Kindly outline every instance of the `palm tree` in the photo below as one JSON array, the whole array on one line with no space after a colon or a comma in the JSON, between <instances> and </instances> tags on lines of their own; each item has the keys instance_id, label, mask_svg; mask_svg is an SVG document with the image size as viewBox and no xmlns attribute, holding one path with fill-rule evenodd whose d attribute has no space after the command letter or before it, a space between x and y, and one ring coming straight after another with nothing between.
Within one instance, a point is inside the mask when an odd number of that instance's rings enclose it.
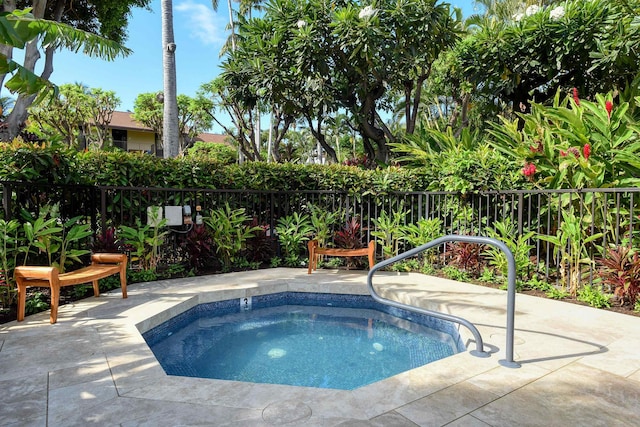
<instances>
[{"instance_id":1,"label":"palm tree","mask_svg":"<svg viewBox=\"0 0 640 427\"><path fill-rule=\"evenodd\" d=\"M174 40L173 23L172 0L161 0L162 18L162 35L163 57L163 100L164 106L163 111L163 131L162 138L163 142L164 158L172 158L177 156L179 152L179 133L178 116L177 93L175 54L176 46Z\"/></svg>"},{"instance_id":2,"label":"palm tree","mask_svg":"<svg viewBox=\"0 0 640 427\"><path fill-rule=\"evenodd\" d=\"M17 136L26 117L28 107L43 100L47 95L56 94L58 88L47 80L53 70L51 56L56 49L65 48L75 51L82 50L85 55L111 60L120 55L126 56L132 52L118 43L103 37L54 21L42 19L45 2L39 1L34 2L34 8L26 10L15 9L15 1L5 1L3 7L4 13L0 19L0 82L13 93L19 94L5 123L6 127L1 139L9 140ZM41 76L36 75L33 71L36 62L40 55L36 48L39 41L45 47L46 60ZM23 66L12 60L12 53L15 48L25 50L25 61ZM4 79L10 76L6 83Z\"/></svg>"},{"instance_id":3,"label":"palm tree","mask_svg":"<svg viewBox=\"0 0 640 427\"><path fill-rule=\"evenodd\" d=\"M15 103L15 99L12 98L7 96L0 96L0 120L4 121L12 109Z\"/></svg>"}]
</instances>

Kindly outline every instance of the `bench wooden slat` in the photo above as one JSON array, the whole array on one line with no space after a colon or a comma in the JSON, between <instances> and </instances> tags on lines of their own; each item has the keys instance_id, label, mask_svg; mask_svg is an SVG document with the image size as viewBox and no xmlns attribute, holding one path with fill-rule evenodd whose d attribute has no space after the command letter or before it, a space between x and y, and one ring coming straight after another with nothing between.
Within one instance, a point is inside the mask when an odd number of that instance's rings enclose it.
<instances>
[{"instance_id":1,"label":"bench wooden slat","mask_svg":"<svg viewBox=\"0 0 640 427\"><path fill-rule=\"evenodd\" d=\"M92 283L95 297L100 296L98 280L119 273L123 298L127 298L126 277L127 256L123 254L114 254L101 253L92 255L92 264L74 271L60 274L57 268L53 267L27 266L19 266L15 268L14 273L18 289L18 306L17 321L23 321L26 302L26 287L51 287L51 306L50 323L56 323L59 300L60 288L64 286L69 286L87 283Z\"/></svg>"}]
</instances>

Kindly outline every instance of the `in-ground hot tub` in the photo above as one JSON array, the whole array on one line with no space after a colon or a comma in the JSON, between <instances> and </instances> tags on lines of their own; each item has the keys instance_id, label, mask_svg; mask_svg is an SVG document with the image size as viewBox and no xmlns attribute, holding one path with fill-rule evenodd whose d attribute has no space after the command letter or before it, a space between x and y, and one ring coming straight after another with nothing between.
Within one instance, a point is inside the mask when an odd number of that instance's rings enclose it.
<instances>
[{"instance_id":1,"label":"in-ground hot tub","mask_svg":"<svg viewBox=\"0 0 640 427\"><path fill-rule=\"evenodd\" d=\"M351 390L466 350L455 326L449 322L377 303L369 295L353 295L299 292L280 292L271 294L199 304L145 332L143 336L167 374L192 377Z\"/></svg>"}]
</instances>

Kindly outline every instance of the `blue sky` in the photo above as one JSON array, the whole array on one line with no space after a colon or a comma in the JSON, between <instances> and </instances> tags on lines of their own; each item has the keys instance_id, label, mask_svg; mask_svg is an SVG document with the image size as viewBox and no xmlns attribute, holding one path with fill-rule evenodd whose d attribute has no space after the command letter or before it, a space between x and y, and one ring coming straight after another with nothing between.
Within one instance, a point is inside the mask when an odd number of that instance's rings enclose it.
<instances>
[{"instance_id":1,"label":"blue sky","mask_svg":"<svg viewBox=\"0 0 640 427\"><path fill-rule=\"evenodd\" d=\"M134 52L128 57L109 62L68 52L58 52L54 58L54 71L50 79L58 85L69 83L81 83L89 87L114 91L121 101L118 111L133 110L133 103L139 93L162 91L161 7L160 0L152 0L151 11L135 8L129 20L128 30L129 38L124 44ZM226 28L228 21L227 1L219 1L219 8L217 12L212 11L211 0L173 0L174 30L176 45L177 88L179 94L194 96L200 85L213 79L219 74L219 52L228 35ZM461 7L465 16L474 13L474 0L449 0L450 4ZM222 132L220 128L213 128L212 132Z\"/></svg>"}]
</instances>

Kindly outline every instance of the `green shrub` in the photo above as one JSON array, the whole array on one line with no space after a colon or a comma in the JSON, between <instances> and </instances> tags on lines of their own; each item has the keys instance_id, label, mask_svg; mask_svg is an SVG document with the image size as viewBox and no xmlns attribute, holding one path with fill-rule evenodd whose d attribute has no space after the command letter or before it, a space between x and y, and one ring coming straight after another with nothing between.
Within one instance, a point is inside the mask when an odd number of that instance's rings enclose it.
<instances>
[{"instance_id":1,"label":"green shrub","mask_svg":"<svg viewBox=\"0 0 640 427\"><path fill-rule=\"evenodd\" d=\"M597 287L589 285L585 285L578 291L577 298L580 301L588 303L591 306L597 308L610 308L610 300L612 296L611 294L607 294L602 291L602 287Z\"/></svg>"}]
</instances>

